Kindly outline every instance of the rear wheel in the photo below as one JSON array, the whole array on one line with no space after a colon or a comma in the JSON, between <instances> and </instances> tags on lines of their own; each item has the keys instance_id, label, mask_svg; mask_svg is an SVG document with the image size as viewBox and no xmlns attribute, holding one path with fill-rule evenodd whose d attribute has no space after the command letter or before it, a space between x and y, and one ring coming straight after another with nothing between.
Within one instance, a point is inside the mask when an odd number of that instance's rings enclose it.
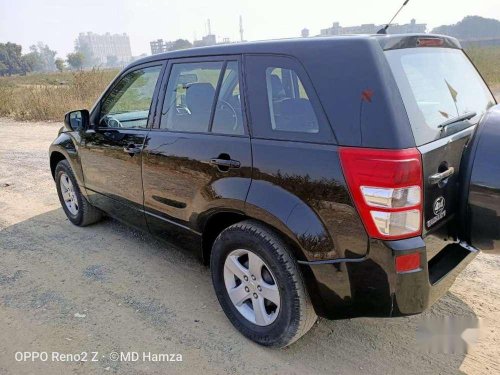
<instances>
[{"instance_id":1,"label":"rear wheel","mask_svg":"<svg viewBox=\"0 0 500 375\"><path fill-rule=\"evenodd\" d=\"M58 194L63 210L70 221L74 224L80 226L86 226L94 223L100 220L103 216L102 212L90 204L82 194L80 190L73 172L67 160L62 160L57 165L55 171L55 180Z\"/></svg>"},{"instance_id":2,"label":"rear wheel","mask_svg":"<svg viewBox=\"0 0 500 375\"><path fill-rule=\"evenodd\" d=\"M217 238L214 244L211 257L212 280L219 302L231 322L242 334L261 345L283 347L293 343L310 329L317 318L307 292L297 264L284 242L277 234L262 224L252 221L245 221L233 225L224 230Z\"/></svg>"}]
</instances>

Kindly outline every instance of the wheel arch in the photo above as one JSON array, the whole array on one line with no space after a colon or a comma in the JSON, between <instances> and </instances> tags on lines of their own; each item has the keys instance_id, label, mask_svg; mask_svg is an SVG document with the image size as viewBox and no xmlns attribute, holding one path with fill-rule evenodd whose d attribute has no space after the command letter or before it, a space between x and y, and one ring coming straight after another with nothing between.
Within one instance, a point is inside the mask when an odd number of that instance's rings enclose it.
<instances>
[{"instance_id":1,"label":"wheel arch","mask_svg":"<svg viewBox=\"0 0 500 375\"><path fill-rule=\"evenodd\" d=\"M68 160L64 154L59 151L52 151L50 155L50 165L51 173L54 180L55 178L55 170L58 163L63 160Z\"/></svg>"},{"instance_id":2,"label":"wheel arch","mask_svg":"<svg viewBox=\"0 0 500 375\"><path fill-rule=\"evenodd\" d=\"M84 188L84 178L77 147L77 142L72 135L62 131L50 146L49 151L50 166L52 177L55 178L55 170L58 163L62 160L67 160L71 167L80 188L83 194L86 195L86 192ZM77 140L80 136L76 136Z\"/></svg>"},{"instance_id":3,"label":"wheel arch","mask_svg":"<svg viewBox=\"0 0 500 375\"><path fill-rule=\"evenodd\" d=\"M223 230L236 223L247 220L251 220L263 225L278 235L285 243L291 252L295 260L306 260L305 253L293 232L275 217L268 213L257 217L255 217L245 212L225 211L220 211L212 214L203 221L202 228L202 260L205 265L209 265L213 242ZM317 281L309 265L302 264L299 268L305 283L305 285L317 313L321 312L323 308L318 289Z\"/></svg>"},{"instance_id":4,"label":"wheel arch","mask_svg":"<svg viewBox=\"0 0 500 375\"><path fill-rule=\"evenodd\" d=\"M204 219L201 224L202 242L202 258L204 264L209 264L210 260L210 256L213 244L218 235L225 229L232 225L245 220L252 220L264 225L271 230L277 233L285 242L289 247L296 260L306 260L305 253L292 230L277 218L268 213L257 215L251 213L239 211L219 211L211 214Z\"/></svg>"},{"instance_id":5,"label":"wheel arch","mask_svg":"<svg viewBox=\"0 0 500 375\"><path fill-rule=\"evenodd\" d=\"M328 259L338 257L338 247L332 233L327 227L318 213L317 209L313 208L313 200L306 195L288 186L263 180L253 180L246 200L245 209L249 216L261 218L265 222L285 234L301 249L301 260Z\"/></svg>"}]
</instances>

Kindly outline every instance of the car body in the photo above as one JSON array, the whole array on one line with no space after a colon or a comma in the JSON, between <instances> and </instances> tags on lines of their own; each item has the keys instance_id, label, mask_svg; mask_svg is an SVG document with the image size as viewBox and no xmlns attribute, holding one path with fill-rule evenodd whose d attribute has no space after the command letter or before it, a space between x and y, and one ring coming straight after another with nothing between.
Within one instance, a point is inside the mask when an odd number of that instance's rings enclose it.
<instances>
[{"instance_id":1,"label":"car body","mask_svg":"<svg viewBox=\"0 0 500 375\"><path fill-rule=\"evenodd\" d=\"M363 316L391 317L421 313L446 292L462 269L475 257L482 243L490 241L490 249L497 250L488 232L475 242L478 220L469 219L489 207L489 220L499 225L498 197L500 174L487 172L492 163L491 138L479 140L482 127L498 135L498 111L493 96L455 39L443 36L408 34L309 38L215 46L158 54L136 61L122 71L89 112L78 111L67 114L66 124L50 148L51 169L55 179L57 163L67 160L80 191L90 205L134 227L194 249L208 265L214 243L226 228L249 219L276 234L296 263L316 314L330 319ZM440 94L418 86L419 79L433 79L431 74L448 74L442 61L456 63L458 74L467 74L466 84L445 81L439 83ZM455 107L457 115L472 108L477 112L462 120L458 131L453 123L437 129L435 121L452 120ZM131 105L125 95L135 95L138 103L133 111L112 109ZM391 205L397 194L404 196L402 206L386 206L388 193ZM430 59L433 72L417 70ZM381 180L383 176L400 181L394 187ZM453 110L436 111L445 102ZM493 185L484 186L484 174L488 175ZM414 100L419 95L438 99ZM469 185L473 202L469 205ZM432 59L440 60L433 68Z\"/></svg>"}]
</instances>

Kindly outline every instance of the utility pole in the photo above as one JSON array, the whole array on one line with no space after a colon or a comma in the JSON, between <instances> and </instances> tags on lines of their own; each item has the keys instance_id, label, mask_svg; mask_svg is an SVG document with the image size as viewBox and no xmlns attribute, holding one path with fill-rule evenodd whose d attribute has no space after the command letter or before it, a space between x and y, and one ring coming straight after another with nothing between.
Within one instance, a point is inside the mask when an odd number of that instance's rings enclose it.
<instances>
[{"instance_id":1,"label":"utility pole","mask_svg":"<svg viewBox=\"0 0 500 375\"><path fill-rule=\"evenodd\" d=\"M243 22L241 14L239 17L240 31L239 29L240 33L240 41L243 42L244 40L243 31L244 33L243 26Z\"/></svg>"}]
</instances>

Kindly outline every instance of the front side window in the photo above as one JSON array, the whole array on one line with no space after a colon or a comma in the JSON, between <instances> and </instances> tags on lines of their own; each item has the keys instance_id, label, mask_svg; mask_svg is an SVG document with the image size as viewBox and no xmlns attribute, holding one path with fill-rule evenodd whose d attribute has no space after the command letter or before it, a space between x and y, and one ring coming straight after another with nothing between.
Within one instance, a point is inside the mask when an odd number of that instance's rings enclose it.
<instances>
[{"instance_id":1,"label":"front side window","mask_svg":"<svg viewBox=\"0 0 500 375\"><path fill-rule=\"evenodd\" d=\"M152 100L157 81L161 70L161 66L154 66L133 71L124 76L113 88L101 103L100 120L98 126L112 128L147 128L149 114Z\"/></svg>"}]
</instances>

